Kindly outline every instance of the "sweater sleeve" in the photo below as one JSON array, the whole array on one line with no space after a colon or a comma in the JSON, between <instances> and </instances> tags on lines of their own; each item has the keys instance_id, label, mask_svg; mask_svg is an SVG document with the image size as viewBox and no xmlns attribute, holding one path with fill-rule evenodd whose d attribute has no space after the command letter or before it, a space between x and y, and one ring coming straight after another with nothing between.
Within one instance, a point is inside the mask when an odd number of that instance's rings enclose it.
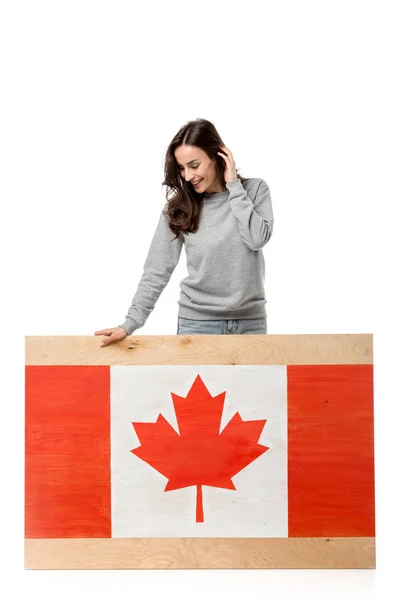
<instances>
[{"instance_id":1,"label":"sweater sleeve","mask_svg":"<svg viewBox=\"0 0 400 600\"><path fill-rule=\"evenodd\" d=\"M120 326L130 335L137 329L143 326L148 317L154 308L156 302L169 281L174 270L179 261L183 242L183 236L181 233L178 238L174 239L174 233L170 230L165 212L166 204L162 212L145 261L143 273L125 320Z\"/></svg>"},{"instance_id":2,"label":"sweater sleeve","mask_svg":"<svg viewBox=\"0 0 400 600\"><path fill-rule=\"evenodd\" d=\"M226 184L229 191L229 202L231 209L237 220L240 233L245 244L252 250L258 250L265 246L272 234L274 221L272 208L270 191L266 182L262 180L257 189L254 200L251 199L241 183L240 178Z\"/></svg>"}]
</instances>

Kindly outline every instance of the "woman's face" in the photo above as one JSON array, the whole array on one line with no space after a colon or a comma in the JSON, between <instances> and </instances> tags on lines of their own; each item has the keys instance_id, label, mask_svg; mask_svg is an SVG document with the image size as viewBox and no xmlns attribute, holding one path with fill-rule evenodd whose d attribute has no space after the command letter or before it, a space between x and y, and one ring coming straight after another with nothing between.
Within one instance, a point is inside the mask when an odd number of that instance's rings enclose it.
<instances>
[{"instance_id":1,"label":"woman's face","mask_svg":"<svg viewBox=\"0 0 400 600\"><path fill-rule=\"evenodd\" d=\"M182 177L193 186L196 192L201 193L207 192L213 193L225 190L222 184L217 173L215 160L210 159L208 155L201 149L195 146L187 145L183 144L177 148L174 153L178 165L178 169Z\"/></svg>"}]
</instances>

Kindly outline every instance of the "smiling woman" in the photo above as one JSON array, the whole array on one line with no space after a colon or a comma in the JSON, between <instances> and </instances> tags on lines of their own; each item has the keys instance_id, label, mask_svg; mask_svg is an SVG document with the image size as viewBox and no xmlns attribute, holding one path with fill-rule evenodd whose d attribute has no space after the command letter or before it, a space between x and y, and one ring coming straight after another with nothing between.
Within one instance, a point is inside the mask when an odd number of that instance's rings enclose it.
<instances>
[{"instance_id":1,"label":"smiling woman","mask_svg":"<svg viewBox=\"0 0 400 600\"><path fill-rule=\"evenodd\" d=\"M203 203L203 193L211 194L226 191L226 184L238 179L243 183L246 179L237 173L231 152L227 149L213 124L203 119L198 119L183 126L171 142L166 153L165 166L165 178L163 184L167 186L168 212L171 229L176 235L180 232L193 233L197 231Z\"/></svg>"},{"instance_id":2,"label":"smiling woman","mask_svg":"<svg viewBox=\"0 0 400 600\"><path fill-rule=\"evenodd\" d=\"M178 164L178 168L181 175L187 182L193 185L198 193L203 189L209 192L214 192L224 191L217 172L215 164L202 149L194 146L183 144L176 149L174 154ZM184 165L186 161L187 167L181 166L181 160Z\"/></svg>"},{"instance_id":3,"label":"smiling woman","mask_svg":"<svg viewBox=\"0 0 400 600\"><path fill-rule=\"evenodd\" d=\"M232 153L224 144L214 125L205 118L187 122L175 135L166 152L164 179L167 201L163 209L145 262L143 274L124 322L118 327L96 331L94 335L103 335L101 346L124 338L144 325L179 261L181 250L185 246L188 274L180 283L181 292L179 302L177 334L262 334L267 332L264 283L265 265L262 249L271 237L273 228L273 216L269 186L261 178L245 178L238 174Z\"/></svg>"}]
</instances>

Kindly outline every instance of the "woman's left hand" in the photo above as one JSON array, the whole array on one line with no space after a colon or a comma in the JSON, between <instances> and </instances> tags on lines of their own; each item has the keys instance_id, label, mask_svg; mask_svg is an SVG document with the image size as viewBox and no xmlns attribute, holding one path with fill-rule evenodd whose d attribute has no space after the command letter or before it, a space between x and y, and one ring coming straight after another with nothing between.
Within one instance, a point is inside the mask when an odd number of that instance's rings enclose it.
<instances>
[{"instance_id":1,"label":"woman's left hand","mask_svg":"<svg viewBox=\"0 0 400 600\"><path fill-rule=\"evenodd\" d=\"M231 151L225 146L221 146L222 152L216 152L224 158L226 164L224 174L225 182L227 183L237 179L236 167L234 161Z\"/></svg>"}]
</instances>

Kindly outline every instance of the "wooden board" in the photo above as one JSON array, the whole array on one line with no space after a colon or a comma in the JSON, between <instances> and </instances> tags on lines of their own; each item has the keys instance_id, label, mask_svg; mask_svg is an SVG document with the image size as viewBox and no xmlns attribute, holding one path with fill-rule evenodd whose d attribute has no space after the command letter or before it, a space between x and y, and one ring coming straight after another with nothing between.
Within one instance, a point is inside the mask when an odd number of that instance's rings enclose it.
<instances>
[{"instance_id":1,"label":"wooden board","mask_svg":"<svg viewBox=\"0 0 400 600\"><path fill-rule=\"evenodd\" d=\"M98 337L26 337L26 457L25 546L26 568L369 568L375 567L372 334L351 335L167 336L126 337L122 342L102 348Z\"/></svg>"},{"instance_id":2,"label":"wooden board","mask_svg":"<svg viewBox=\"0 0 400 600\"><path fill-rule=\"evenodd\" d=\"M99 336L76 336L26 337L26 365L100 365L207 364L244 364L373 364L373 339L371 334L299 335L273 335L234 336L219 335L205 336L201 335L189 336L128 336L120 342L103 347L99 346Z\"/></svg>"}]
</instances>

